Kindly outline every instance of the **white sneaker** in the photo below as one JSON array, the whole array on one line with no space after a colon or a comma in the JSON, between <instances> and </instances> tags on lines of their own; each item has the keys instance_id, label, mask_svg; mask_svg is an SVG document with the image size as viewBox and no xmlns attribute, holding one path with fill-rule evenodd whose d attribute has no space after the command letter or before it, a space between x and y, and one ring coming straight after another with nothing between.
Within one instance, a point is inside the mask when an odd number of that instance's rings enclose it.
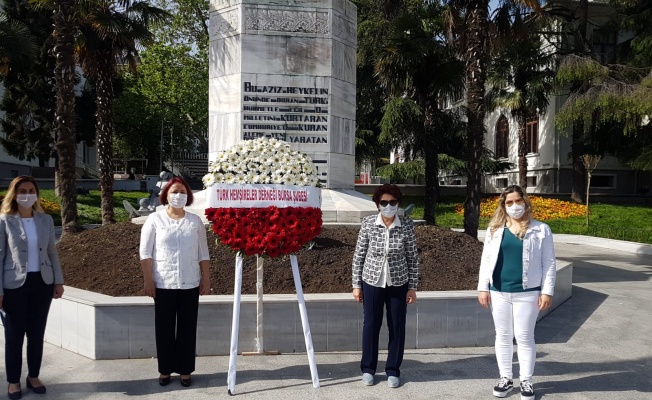
<instances>
[{"instance_id":1,"label":"white sneaker","mask_svg":"<svg viewBox=\"0 0 652 400\"><path fill-rule=\"evenodd\" d=\"M395 388L399 387L400 383L400 381L399 377L393 376L388 376L388 378L387 382L389 387L391 388Z\"/></svg>"},{"instance_id":2,"label":"white sneaker","mask_svg":"<svg viewBox=\"0 0 652 400\"><path fill-rule=\"evenodd\" d=\"M511 392L513 388L513 381L505 377L501 377L497 382L493 389L493 395L496 397L503 398L507 396L507 394Z\"/></svg>"},{"instance_id":3,"label":"white sneaker","mask_svg":"<svg viewBox=\"0 0 652 400\"><path fill-rule=\"evenodd\" d=\"M363 373L362 377L362 381L364 385L368 386L372 386L374 383L374 375L373 375L369 373Z\"/></svg>"},{"instance_id":4,"label":"white sneaker","mask_svg":"<svg viewBox=\"0 0 652 400\"><path fill-rule=\"evenodd\" d=\"M521 400L533 400L535 397L535 395L532 382L528 380L523 380L525 381L520 382L521 398Z\"/></svg>"}]
</instances>

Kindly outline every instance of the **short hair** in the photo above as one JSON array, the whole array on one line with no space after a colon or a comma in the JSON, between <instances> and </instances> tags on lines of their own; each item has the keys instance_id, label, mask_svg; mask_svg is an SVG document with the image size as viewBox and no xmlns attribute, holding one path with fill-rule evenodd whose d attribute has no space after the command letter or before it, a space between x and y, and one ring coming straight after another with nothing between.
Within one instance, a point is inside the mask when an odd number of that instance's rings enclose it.
<instances>
[{"instance_id":1,"label":"short hair","mask_svg":"<svg viewBox=\"0 0 652 400\"><path fill-rule=\"evenodd\" d=\"M171 186L174 184L178 183L182 184L185 188L187 192L187 197L186 206L190 206L194 200L193 192L188 184L183 178L179 177L174 177L169 180L162 190L159 196L159 201L163 206L168 204L167 196Z\"/></svg>"},{"instance_id":2,"label":"short hair","mask_svg":"<svg viewBox=\"0 0 652 400\"><path fill-rule=\"evenodd\" d=\"M384 194L389 194L393 196L401 205L403 196L401 191L397 185L391 184L383 184L376 189L373 195L372 199L376 205L379 205L381 198Z\"/></svg>"},{"instance_id":3,"label":"short hair","mask_svg":"<svg viewBox=\"0 0 652 400\"><path fill-rule=\"evenodd\" d=\"M37 200L32 207L35 211L45 213L40 202L40 192L36 180L32 176L22 175L24 176L19 176L13 179L10 184L7 192L0 207L0 214L15 214L18 210L18 205L16 201L19 186L24 183L32 183L36 190Z\"/></svg>"}]
</instances>

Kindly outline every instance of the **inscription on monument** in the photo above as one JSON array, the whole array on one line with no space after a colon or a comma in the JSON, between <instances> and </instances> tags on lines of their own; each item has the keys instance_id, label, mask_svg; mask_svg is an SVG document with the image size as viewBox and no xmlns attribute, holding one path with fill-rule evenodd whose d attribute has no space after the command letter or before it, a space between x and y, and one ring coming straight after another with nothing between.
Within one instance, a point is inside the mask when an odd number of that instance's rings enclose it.
<instances>
[{"instance_id":1,"label":"inscription on monument","mask_svg":"<svg viewBox=\"0 0 652 400\"><path fill-rule=\"evenodd\" d=\"M255 85L250 82L244 82L243 95L243 119L242 140L251 140L261 137L273 138L291 143L328 144L329 118L329 88Z\"/></svg>"},{"instance_id":2,"label":"inscription on monument","mask_svg":"<svg viewBox=\"0 0 652 400\"><path fill-rule=\"evenodd\" d=\"M258 8L252 7L246 7L245 12L245 28L249 30L254 30L280 32L298 32L307 33L326 34L330 33L329 20L327 12L315 12L284 10Z\"/></svg>"}]
</instances>

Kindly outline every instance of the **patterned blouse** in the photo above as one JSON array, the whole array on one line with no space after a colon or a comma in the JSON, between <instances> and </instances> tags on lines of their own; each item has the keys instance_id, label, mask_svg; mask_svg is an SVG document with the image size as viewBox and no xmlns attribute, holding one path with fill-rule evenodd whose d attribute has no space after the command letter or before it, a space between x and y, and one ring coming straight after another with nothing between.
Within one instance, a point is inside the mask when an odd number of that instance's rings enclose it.
<instances>
[{"instance_id":1,"label":"patterned blouse","mask_svg":"<svg viewBox=\"0 0 652 400\"><path fill-rule=\"evenodd\" d=\"M412 220L408 218L397 216L400 220L400 224L389 230L389 245L386 250L386 228L376 225L377 214L363 218L354 255L352 269L352 288L361 288L362 281L373 286L378 282L381 276L383 264L387 259L389 270L390 280L394 286L400 286L408 283L408 289L417 289L419 274L418 255L414 225Z\"/></svg>"}]
</instances>

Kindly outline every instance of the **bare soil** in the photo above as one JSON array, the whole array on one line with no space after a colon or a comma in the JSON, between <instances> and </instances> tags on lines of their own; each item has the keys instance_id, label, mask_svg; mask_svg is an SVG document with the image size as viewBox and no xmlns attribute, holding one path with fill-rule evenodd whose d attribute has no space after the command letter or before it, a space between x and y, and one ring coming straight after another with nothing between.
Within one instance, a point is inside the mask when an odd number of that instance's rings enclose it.
<instances>
[{"instance_id":1,"label":"bare soil","mask_svg":"<svg viewBox=\"0 0 652 400\"><path fill-rule=\"evenodd\" d=\"M138 254L141 226L127 222L123 222L65 236L59 242L58 247L66 285L114 296L128 296L143 295L143 286ZM442 228L430 226L420 226L416 230L420 264L420 291L470 290L476 288L482 244L468 235ZM342 293L351 291L351 263L358 233L358 228L324 228L311 250L303 250L297 255L304 293ZM216 243L214 234L209 231L209 247L211 255L211 294L232 294L234 289L234 277L235 255L228 247ZM264 293L296 293L290 265L289 256L264 260ZM242 294L255 294L256 257L246 257L244 265L242 287Z\"/></svg>"}]
</instances>

